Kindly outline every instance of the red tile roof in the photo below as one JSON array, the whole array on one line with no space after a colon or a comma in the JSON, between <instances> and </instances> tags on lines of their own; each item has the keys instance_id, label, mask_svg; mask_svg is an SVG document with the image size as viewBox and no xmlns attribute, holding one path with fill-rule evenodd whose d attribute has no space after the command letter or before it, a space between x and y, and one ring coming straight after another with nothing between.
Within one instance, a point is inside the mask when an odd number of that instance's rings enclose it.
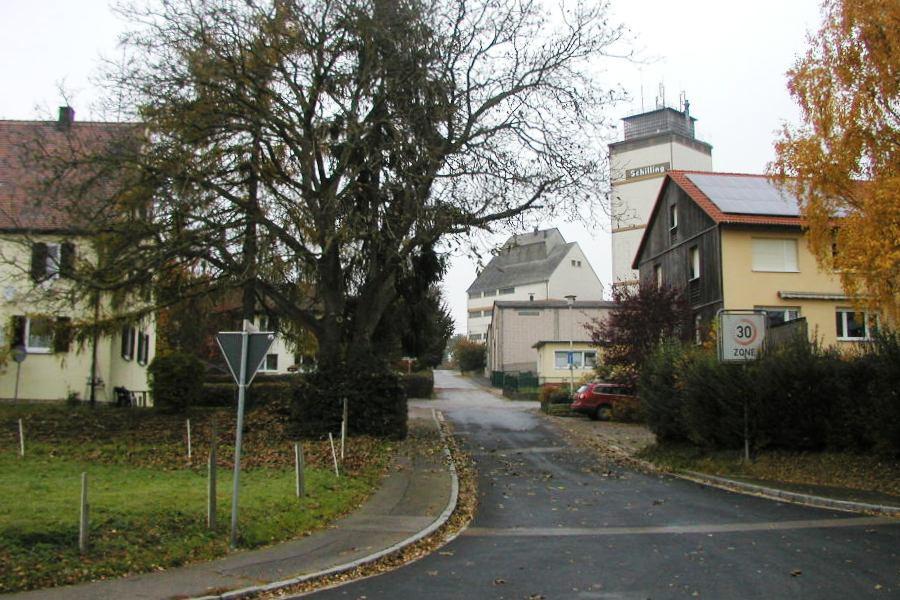
<instances>
[{"instance_id":1,"label":"red tile roof","mask_svg":"<svg viewBox=\"0 0 900 600\"><path fill-rule=\"evenodd\" d=\"M807 221L797 216L781 216L728 212L724 211L691 181L688 175L694 174L729 177L743 177L761 179L770 179L767 175L685 170L672 170L667 173L648 218L647 225L632 262L632 268L636 269L650 231L650 226L662 202L669 184L673 183L681 188L716 224L759 226L794 227L804 227Z\"/></svg>"},{"instance_id":2,"label":"red tile roof","mask_svg":"<svg viewBox=\"0 0 900 600\"><path fill-rule=\"evenodd\" d=\"M35 156L73 157L87 150L94 149L127 131L133 131L134 123L73 122L66 128L53 121L0 121L0 231L70 231L77 228L65 208L66 201L58 198L41 198L40 183L50 175L49 169L43 168Z\"/></svg>"}]
</instances>

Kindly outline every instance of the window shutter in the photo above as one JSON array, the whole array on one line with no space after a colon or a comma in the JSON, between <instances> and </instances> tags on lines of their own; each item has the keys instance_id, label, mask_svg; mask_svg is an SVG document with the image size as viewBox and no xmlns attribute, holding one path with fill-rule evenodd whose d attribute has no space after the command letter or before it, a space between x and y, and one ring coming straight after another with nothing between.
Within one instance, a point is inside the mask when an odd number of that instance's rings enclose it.
<instances>
[{"instance_id":1,"label":"window shutter","mask_svg":"<svg viewBox=\"0 0 900 600\"><path fill-rule=\"evenodd\" d=\"M62 353L69 352L73 336L71 321L70 317L57 317L54 330L53 343L53 351L57 353Z\"/></svg>"},{"instance_id":2,"label":"window shutter","mask_svg":"<svg viewBox=\"0 0 900 600\"><path fill-rule=\"evenodd\" d=\"M61 277L71 278L74 274L75 260L75 245L70 242L65 242L61 244L60 251L60 262L59 271Z\"/></svg>"},{"instance_id":3,"label":"window shutter","mask_svg":"<svg viewBox=\"0 0 900 600\"><path fill-rule=\"evenodd\" d=\"M31 276L32 280L37 283L46 279L48 250L46 243L39 242L32 245Z\"/></svg>"},{"instance_id":4,"label":"window shutter","mask_svg":"<svg viewBox=\"0 0 900 600\"><path fill-rule=\"evenodd\" d=\"M279 319L277 315L269 316L268 329L272 332L277 332L279 327Z\"/></svg>"},{"instance_id":5,"label":"window shutter","mask_svg":"<svg viewBox=\"0 0 900 600\"><path fill-rule=\"evenodd\" d=\"M25 336L26 316L12 316L12 326L11 347L13 348L17 346L25 346Z\"/></svg>"}]
</instances>

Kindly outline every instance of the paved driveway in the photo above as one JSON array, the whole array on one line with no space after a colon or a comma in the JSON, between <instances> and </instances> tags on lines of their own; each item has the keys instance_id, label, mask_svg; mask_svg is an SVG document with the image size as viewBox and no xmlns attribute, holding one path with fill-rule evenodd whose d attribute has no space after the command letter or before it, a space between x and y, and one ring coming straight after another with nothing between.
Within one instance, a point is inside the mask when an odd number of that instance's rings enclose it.
<instances>
[{"instance_id":1,"label":"paved driveway","mask_svg":"<svg viewBox=\"0 0 900 600\"><path fill-rule=\"evenodd\" d=\"M638 473L597 458L592 452L573 448L535 412L535 404L505 401L449 371L435 374L440 399L426 403L443 411L478 464L480 501L477 515L469 530L438 552L394 572L316 594L314 598L401 599L513 598L517 599L776 598L852 599L857 598L900 598L900 521L799 507L707 488L683 481Z\"/></svg>"}]
</instances>

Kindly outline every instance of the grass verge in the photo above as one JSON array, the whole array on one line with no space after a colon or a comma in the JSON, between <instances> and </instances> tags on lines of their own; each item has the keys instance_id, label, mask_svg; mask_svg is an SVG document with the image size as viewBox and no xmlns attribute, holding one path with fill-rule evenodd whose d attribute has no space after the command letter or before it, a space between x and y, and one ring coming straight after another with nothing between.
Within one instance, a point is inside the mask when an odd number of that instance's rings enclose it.
<instances>
[{"instance_id":1,"label":"grass verge","mask_svg":"<svg viewBox=\"0 0 900 600\"><path fill-rule=\"evenodd\" d=\"M228 410L191 411L193 462L186 460L186 417L146 411L20 405L0 407L0 496L8 500L0 502L0 592L21 591L156 570L226 555L230 506L233 417ZM364 437L350 439L342 477L334 477L328 441L305 441L307 497L295 498L292 447L279 415L262 410L249 412L241 483L240 512L241 547L252 548L301 536L321 527L359 505L375 487L393 449L389 443ZM218 421L218 529L206 529L206 460L213 416ZM77 546L81 472L89 473L90 548L81 556ZM25 421L26 457L18 457L17 419Z\"/></svg>"},{"instance_id":2,"label":"grass verge","mask_svg":"<svg viewBox=\"0 0 900 600\"><path fill-rule=\"evenodd\" d=\"M768 451L759 453L750 464L742 462L742 452L734 450L709 451L687 444L656 444L639 451L635 456L668 471L696 471L707 474L767 481L844 488L900 496L900 462L883 456L845 452L818 452L802 453L778 451Z\"/></svg>"}]
</instances>

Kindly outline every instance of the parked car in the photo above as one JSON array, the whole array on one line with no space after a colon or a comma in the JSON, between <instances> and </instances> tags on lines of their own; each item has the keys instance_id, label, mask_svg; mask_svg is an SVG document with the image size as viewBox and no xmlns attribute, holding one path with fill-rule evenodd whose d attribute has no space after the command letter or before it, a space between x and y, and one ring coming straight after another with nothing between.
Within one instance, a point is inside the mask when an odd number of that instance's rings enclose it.
<instances>
[{"instance_id":1,"label":"parked car","mask_svg":"<svg viewBox=\"0 0 900 600\"><path fill-rule=\"evenodd\" d=\"M634 394L632 390L624 386L618 384L598 382L593 382L581 386L573 396L573 401L570 407L573 411L586 415L593 420L609 420L612 416L614 407L619 401L634 401Z\"/></svg>"}]
</instances>

